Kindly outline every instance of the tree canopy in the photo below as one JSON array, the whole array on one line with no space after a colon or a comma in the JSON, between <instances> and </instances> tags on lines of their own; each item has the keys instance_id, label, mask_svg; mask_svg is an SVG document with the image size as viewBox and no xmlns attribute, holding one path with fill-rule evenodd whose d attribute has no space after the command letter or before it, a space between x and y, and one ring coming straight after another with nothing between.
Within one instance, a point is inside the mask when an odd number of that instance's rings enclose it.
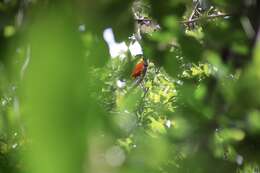
<instances>
[{"instance_id":1,"label":"tree canopy","mask_svg":"<svg viewBox=\"0 0 260 173\"><path fill-rule=\"evenodd\" d=\"M229 0L141 0L127 1L117 0L73 1L5 0L0 2L0 159L0 173L52 173L91 172L132 173L149 172L153 173L220 172L258 173L260 161L260 35L260 1L254 0L233 1Z\"/></svg>"}]
</instances>

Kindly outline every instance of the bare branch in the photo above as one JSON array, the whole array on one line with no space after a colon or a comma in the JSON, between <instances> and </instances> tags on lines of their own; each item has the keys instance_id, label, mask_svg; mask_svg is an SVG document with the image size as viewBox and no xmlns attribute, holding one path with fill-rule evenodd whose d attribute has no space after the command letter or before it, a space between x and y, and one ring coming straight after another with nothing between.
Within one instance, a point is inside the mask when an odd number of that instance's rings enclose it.
<instances>
[{"instance_id":1,"label":"bare branch","mask_svg":"<svg viewBox=\"0 0 260 173\"><path fill-rule=\"evenodd\" d=\"M197 9L199 3L197 1L196 5L195 5L193 10L189 18L189 22L190 21L192 20L195 13Z\"/></svg>"},{"instance_id":2,"label":"bare branch","mask_svg":"<svg viewBox=\"0 0 260 173\"><path fill-rule=\"evenodd\" d=\"M228 14L222 13L220 14L213 15L202 17L196 18L189 20L185 21L181 21L181 23L186 24L197 22L203 20L208 20L216 18L227 17L231 16Z\"/></svg>"}]
</instances>

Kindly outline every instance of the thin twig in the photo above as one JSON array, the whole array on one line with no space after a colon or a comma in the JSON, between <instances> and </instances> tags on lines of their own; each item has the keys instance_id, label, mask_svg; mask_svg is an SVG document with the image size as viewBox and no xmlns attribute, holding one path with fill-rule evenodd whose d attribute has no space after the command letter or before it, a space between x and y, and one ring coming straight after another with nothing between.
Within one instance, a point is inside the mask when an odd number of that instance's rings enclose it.
<instances>
[{"instance_id":1,"label":"thin twig","mask_svg":"<svg viewBox=\"0 0 260 173\"><path fill-rule=\"evenodd\" d=\"M202 20L206 20L204 19L208 20L221 17L227 17L231 15L225 14L218 14L216 15L212 15L204 17L195 18L190 20L185 21L181 21L181 23L187 24L196 22Z\"/></svg>"},{"instance_id":2,"label":"thin twig","mask_svg":"<svg viewBox=\"0 0 260 173\"><path fill-rule=\"evenodd\" d=\"M197 1L196 5L195 5L193 10L189 18L189 22L190 21L192 20L197 8L199 3Z\"/></svg>"},{"instance_id":3,"label":"thin twig","mask_svg":"<svg viewBox=\"0 0 260 173\"><path fill-rule=\"evenodd\" d=\"M22 66L20 74L20 78L23 79L25 72L29 64L31 57L31 47L29 44L26 49L26 53L25 60Z\"/></svg>"},{"instance_id":4,"label":"thin twig","mask_svg":"<svg viewBox=\"0 0 260 173\"><path fill-rule=\"evenodd\" d=\"M224 17L228 17L231 16L231 15L223 13L214 15L205 16L201 17L193 18L194 14L192 12L192 14L189 18L189 19L184 21L180 21L181 23L186 24L197 22L201 20L208 20L216 18ZM134 19L138 22L145 21L152 21L152 19Z\"/></svg>"}]
</instances>

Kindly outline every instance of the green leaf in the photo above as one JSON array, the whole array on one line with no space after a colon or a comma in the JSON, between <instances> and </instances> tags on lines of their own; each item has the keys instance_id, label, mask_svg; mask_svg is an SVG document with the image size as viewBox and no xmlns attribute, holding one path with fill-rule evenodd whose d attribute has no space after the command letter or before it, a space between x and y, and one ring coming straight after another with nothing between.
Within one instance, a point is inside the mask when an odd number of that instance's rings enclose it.
<instances>
[{"instance_id":1,"label":"green leaf","mask_svg":"<svg viewBox=\"0 0 260 173\"><path fill-rule=\"evenodd\" d=\"M4 27L4 36L7 37L12 37L16 32L16 31L15 27L11 25L8 25Z\"/></svg>"}]
</instances>

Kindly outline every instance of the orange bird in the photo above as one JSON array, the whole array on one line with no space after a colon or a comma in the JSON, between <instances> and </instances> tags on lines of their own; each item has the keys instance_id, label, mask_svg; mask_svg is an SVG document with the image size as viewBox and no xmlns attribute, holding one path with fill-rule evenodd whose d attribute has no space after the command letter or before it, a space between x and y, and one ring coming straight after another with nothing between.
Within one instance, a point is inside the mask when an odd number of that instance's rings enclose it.
<instances>
[{"instance_id":1,"label":"orange bird","mask_svg":"<svg viewBox=\"0 0 260 173\"><path fill-rule=\"evenodd\" d=\"M134 78L135 78L139 77L146 68L147 65L145 64L144 60L141 60L140 62L136 64L133 71L132 72L131 76Z\"/></svg>"}]
</instances>

